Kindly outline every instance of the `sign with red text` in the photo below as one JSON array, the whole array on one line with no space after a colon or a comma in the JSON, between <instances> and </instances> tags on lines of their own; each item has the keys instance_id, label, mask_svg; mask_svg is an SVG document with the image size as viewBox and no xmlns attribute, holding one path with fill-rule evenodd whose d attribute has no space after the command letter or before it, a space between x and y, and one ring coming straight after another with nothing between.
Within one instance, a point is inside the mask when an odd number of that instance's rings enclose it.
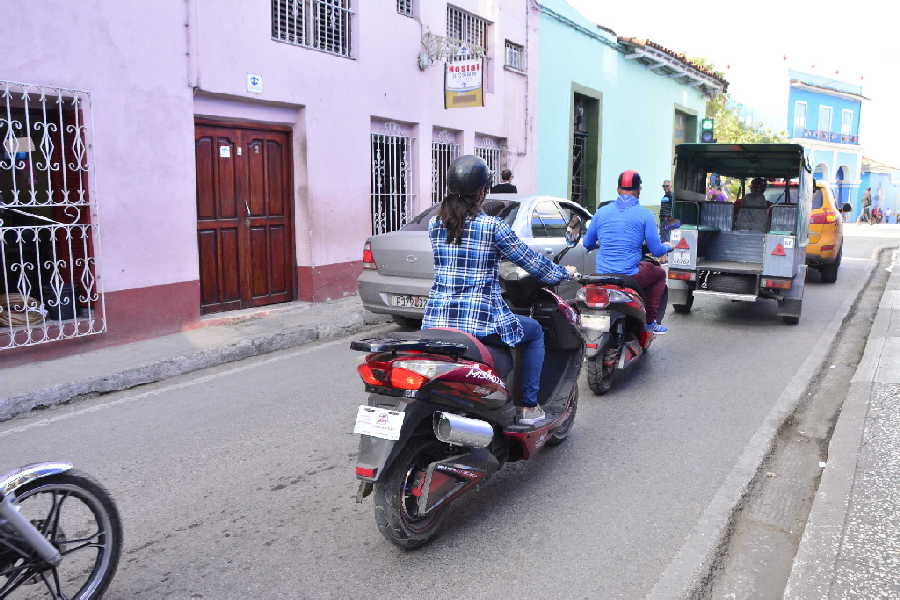
<instances>
[{"instance_id":1,"label":"sign with red text","mask_svg":"<svg viewBox=\"0 0 900 600\"><path fill-rule=\"evenodd\" d=\"M483 81L483 60L478 58L445 63L445 108L484 107Z\"/></svg>"}]
</instances>

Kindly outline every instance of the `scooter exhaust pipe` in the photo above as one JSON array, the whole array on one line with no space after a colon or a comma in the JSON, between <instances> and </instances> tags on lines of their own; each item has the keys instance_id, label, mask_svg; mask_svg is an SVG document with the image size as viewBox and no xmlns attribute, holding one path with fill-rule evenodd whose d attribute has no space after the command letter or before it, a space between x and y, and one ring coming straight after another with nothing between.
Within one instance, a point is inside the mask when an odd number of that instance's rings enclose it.
<instances>
[{"instance_id":1,"label":"scooter exhaust pipe","mask_svg":"<svg viewBox=\"0 0 900 600\"><path fill-rule=\"evenodd\" d=\"M463 417L452 413L444 412L435 412L433 418L433 427L435 435L440 441L454 445L470 448L485 448L492 442L494 432L491 424L483 420Z\"/></svg>"}]
</instances>

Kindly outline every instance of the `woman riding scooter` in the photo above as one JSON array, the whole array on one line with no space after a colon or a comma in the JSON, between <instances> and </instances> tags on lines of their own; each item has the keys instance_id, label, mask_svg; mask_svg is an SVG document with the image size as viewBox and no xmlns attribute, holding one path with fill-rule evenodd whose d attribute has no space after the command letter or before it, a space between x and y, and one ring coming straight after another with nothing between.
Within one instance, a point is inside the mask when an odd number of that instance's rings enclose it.
<instances>
[{"instance_id":1,"label":"woman riding scooter","mask_svg":"<svg viewBox=\"0 0 900 600\"><path fill-rule=\"evenodd\" d=\"M502 219L485 215L482 210L482 203L491 184L491 174L486 162L476 156L466 155L455 159L450 166L448 177L449 193L442 203L438 215L429 222L429 232L434 258L434 280L425 310L422 328L451 328L461 330L481 339L498 336L505 345L523 347L522 363L522 395L518 418L520 424L533 425L546 417L537 400L544 354L543 330L538 322L529 317L514 314L501 295L498 274L498 265L501 259L510 260L547 284L555 284L576 274L574 266L560 267L527 246Z\"/></svg>"}]
</instances>

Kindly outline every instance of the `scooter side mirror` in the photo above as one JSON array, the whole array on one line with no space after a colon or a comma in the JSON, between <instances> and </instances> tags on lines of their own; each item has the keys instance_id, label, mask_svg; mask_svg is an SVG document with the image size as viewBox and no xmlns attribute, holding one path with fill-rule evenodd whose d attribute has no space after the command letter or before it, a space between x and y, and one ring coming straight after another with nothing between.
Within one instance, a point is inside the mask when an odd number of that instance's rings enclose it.
<instances>
[{"instance_id":1,"label":"scooter side mirror","mask_svg":"<svg viewBox=\"0 0 900 600\"><path fill-rule=\"evenodd\" d=\"M585 226L581 216L577 214L572 214L567 225L565 236L566 242L569 248L575 247L585 233Z\"/></svg>"}]
</instances>

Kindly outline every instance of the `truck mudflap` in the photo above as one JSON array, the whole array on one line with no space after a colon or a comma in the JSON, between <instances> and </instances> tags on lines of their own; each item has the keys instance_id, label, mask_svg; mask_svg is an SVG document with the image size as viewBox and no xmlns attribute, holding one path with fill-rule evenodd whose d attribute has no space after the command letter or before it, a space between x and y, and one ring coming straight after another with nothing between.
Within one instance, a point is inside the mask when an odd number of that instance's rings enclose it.
<instances>
[{"instance_id":1,"label":"truck mudflap","mask_svg":"<svg viewBox=\"0 0 900 600\"><path fill-rule=\"evenodd\" d=\"M673 251L669 254L668 263L670 267L680 270L695 270L697 266L697 260L699 245L698 239L699 235L699 231L695 229L685 229L673 229L670 233L670 241L674 247Z\"/></svg>"},{"instance_id":2,"label":"truck mudflap","mask_svg":"<svg viewBox=\"0 0 900 600\"><path fill-rule=\"evenodd\" d=\"M800 250L796 246L797 239L794 235L770 234L765 235L765 249L763 257L763 265L762 276L792 278L795 274L795 264L805 262L796 260L796 253Z\"/></svg>"},{"instance_id":3,"label":"truck mudflap","mask_svg":"<svg viewBox=\"0 0 900 600\"><path fill-rule=\"evenodd\" d=\"M801 314L803 297L805 289L805 283L808 267L804 264L799 266L797 275L793 278L791 288L785 291L783 298L779 300L776 314L780 317L788 317L799 318Z\"/></svg>"}]
</instances>

